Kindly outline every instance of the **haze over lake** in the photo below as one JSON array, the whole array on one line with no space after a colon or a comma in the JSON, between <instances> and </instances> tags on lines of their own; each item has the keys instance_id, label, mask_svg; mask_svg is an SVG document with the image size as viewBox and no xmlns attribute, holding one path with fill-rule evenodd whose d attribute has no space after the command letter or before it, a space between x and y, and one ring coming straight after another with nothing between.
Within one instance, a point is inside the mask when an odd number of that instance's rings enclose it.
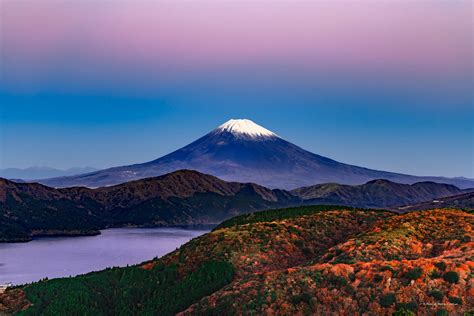
<instances>
[{"instance_id":1,"label":"haze over lake","mask_svg":"<svg viewBox=\"0 0 474 316\"><path fill-rule=\"evenodd\" d=\"M16 285L37 281L45 277L54 278L72 276L115 266L125 266L139 263L156 257L160 257L174 250L190 240L210 231L210 227L201 226L199 227L175 228L123 228L103 230L101 235L97 236L77 237L59 237L39 238L27 243L8 243L0 244L0 284L10 282Z\"/></svg>"}]
</instances>

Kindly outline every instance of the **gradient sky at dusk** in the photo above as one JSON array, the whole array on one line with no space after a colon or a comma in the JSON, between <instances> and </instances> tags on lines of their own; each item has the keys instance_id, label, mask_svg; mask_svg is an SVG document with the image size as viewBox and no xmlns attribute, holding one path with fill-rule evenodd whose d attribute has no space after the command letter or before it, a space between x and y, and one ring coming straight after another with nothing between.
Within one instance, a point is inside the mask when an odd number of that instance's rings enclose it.
<instances>
[{"instance_id":1,"label":"gradient sky at dusk","mask_svg":"<svg viewBox=\"0 0 474 316\"><path fill-rule=\"evenodd\" d=\"M231 118L249 118L308 150L348 163L374 168L420 175L474 176L473 10L471 1L426 0L376 1L369 0L349 1L212 1L26 0L0 0L0 168L44 165L62 168L77 166L105 167L147 161L181 147Z\"/></svg>"}]
</instances>

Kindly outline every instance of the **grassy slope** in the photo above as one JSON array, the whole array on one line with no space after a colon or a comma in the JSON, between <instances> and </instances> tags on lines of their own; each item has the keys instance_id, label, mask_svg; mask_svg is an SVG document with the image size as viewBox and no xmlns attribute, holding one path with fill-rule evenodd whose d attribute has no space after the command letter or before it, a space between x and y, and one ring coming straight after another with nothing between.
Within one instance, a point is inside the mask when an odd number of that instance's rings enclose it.
<instances>
[{"instance_id":1,"label":"grassy slope","mask_svg":"<svg viewBox=\"0 0 474 316\"><path fill-rule=\"evenodd\" d=\"M152 311L163 316L183 309L185 314L260 314L278 311L284 314L306 313L329 314L345 311L349 314L369 312L382 315L390 315L397 311L416 311L421 315L432 315L445 309L450 312L461 313L471 310L474 291L471 277L474 267L472 233L473 215L457 211L431 211L397 215L383 211L331 209L326 211L324 207L305 207L257 214L228 221L212 232L193 240L167 256L134 267L105 271L76 278L41 282L16 291L19 297L24 290L33 306L25 312L32 314L93 314L98 315L114 313L141 314ZM163 302L175 302L177 296L181 300L171 309L163 309ZM185 281L197 274L201 277L194 277L196 288ZM164 274L168 276L167 282L154 282ZM217 264L220 268L205 269L210 264ZM444 306L426 305L440 301ZM161 296L167 292L179 294L171 296Z\"/></svg>"}]
</instances>

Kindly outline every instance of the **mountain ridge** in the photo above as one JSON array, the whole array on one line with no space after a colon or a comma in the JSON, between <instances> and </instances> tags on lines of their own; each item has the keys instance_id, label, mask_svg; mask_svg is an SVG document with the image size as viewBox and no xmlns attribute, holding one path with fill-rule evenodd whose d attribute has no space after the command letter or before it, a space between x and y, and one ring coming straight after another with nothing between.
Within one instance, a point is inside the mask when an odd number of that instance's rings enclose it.
<instances>
[{"instance_id":1,"label":"mountain ridge","mask_svg":"<svg viewBox=\"0 0 474 316\"><path fill-rule=\"evenodd\" d=\"M422 181L431 181L452 184L462 188L474 187L474 182L468 179L435 177L421 177L360 167L347 164L309 152L285 140L279 136L249 120L232 120L227 122L195 141L160 158L148 162L126 166L115 167L81 175L39 180L40 183L55 187L67 187L80 185L90 187L109 186L143 178L158 176L182 169L191 169L218 177L226 181L243 182L252 182L269 188L292 189L315 184L333 182L351 185L362 184L375 179L385 179L395 182L411 184Z\"/></svg>"},{"instance_id":2,"label":"mountain ridge","mask_svg":"<svg viewBox=\"0 0 474 316\"><path fill-rule=\"evenodd\" d=\"M33 167L23 168L6 168L0 169L0 178L15 179L28 180L44 178L48 178L64 176L71 176L79 174L90 173L99 170L91 167L76 167L65 169L59 169L50 167L34 166Z\"/></svg>"},{"instance_id":3,"label":"mountain ridge","mask_svg":"<svg viewBox=\"0 0 474 316\"><path fill-rule=\"evenodd\" d=\"M159 177L138 180L114 186L95 189L76 187L56 189L37 183L17 183L4 179L0 179L0 241L27 241L37 235L81 235L98 234L100 229L119 226L164 226L217 223L229 217L243 213L268 208L298 204L300 200L283 190L272 190L250 183L229 183L212 176L188 170L181 170Z\"/></svg>"},{"instance_id":4,"label":"mountain ridge","mask_svg":"<svg viewBox=\"0 0 474 316\"><path fill-rule=\"evenodd\" d=\"M461 194L452 196L437 198L436 199L415 204L402 206L394 209L395 211L402 212L409 212L415 210L424 210L436 208L454 208L466 210L472 212L474 211L474 191Z\"/></svg>"},{"instance_id":5,"label":"mountain ridge","mask_svg":"<svg viewBox=\"0 0 474 316\"><path fill-rule=\"evenodd\" d=\"M136 226L167 226L193 224L207 224L216 223L233 216L264 209L302 205L332 204L353 207L368 207L393 209L398 206L417 203L448 195L464 193L464 191L450 185L434 183L422 183L411 185L393 183L387 180L376 180L357 187L334 184L316 185L316 191L304 188L291 192L278 189L271 189L252 183L227 182L214 176L191 170L181 170L158 177L137 180L113 186L94 189L83 187L76 187L56 189L37 183L18 183L0 178L0 241L27 241L37 235L65 235L98 234L100 229L111 227ZM309 194L317 194L315 198Z\"/></svg>"},{"instance_id":6,"label":"mountain ridge","mask_svg":"<svg viewBox=\"0 0 474 316\"><path fill-rule=\"evenodd\" d=\"M375 207L392 207L396 205L403 205L424 202L436 198L441 198L460 194L466 192L452 185L429 182L419 182L412 184L402 184L383 179L373 180L361 185L350 186L331 183L299 188L289 192L301 198L308 204L334 204L368 208Z\"/></svg>"}]
</instances>

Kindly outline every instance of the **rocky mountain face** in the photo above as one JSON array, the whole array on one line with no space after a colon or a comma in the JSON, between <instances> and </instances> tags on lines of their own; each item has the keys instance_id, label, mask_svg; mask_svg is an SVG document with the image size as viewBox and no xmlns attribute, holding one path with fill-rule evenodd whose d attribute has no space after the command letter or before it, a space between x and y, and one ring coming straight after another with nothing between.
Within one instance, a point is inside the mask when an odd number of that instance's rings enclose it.
<instances>
[{"instance_id":1,"label":"rocky mountain face","mask_svg":"<svg viewBox=\"0 0 474 316\"><path fill-rule=\"evenodd\" d=\"M474 309L472 276L473 272L474 238L473 231L474 215L454 210L439 210L419 211L400 215L390 212L336 207L309 206L291 209L274 210L239 216L223 223L213 231L189 242L170 254L132 267L111 269L78 277L39 282L22 288L9 290L0 297L0 308L8 312L16 312L23 309L26 315L44 314L101 314L226 315L266 314L305 315L397 315L462 315Z\"/></svg>"},{"instance_id":2,"label":"rocky mountain face","mask_svg":"<svg viewBox=\"0 0 474 316\"><path fill-rule=\"evenodd\" d=\"M196 141L176 151L158 159L144 163L107 169L75 176L47 179L38 181L51 187L67 187L76 186L99 187L113 185L139 179L158 176L182 169L190 169L216 176L226 181L251 182L271 188L290 189L322 183L336 183L352 185L362 184L375 179L385 179L395 182L411 184L423 181L429 181L452 184L462 188L474 187L474 181L463 178L419 177L370 169L346 164L309 152L285 140L276 134L264 128L249 120L230 120Z\"/></svg>"}]
</instances>

